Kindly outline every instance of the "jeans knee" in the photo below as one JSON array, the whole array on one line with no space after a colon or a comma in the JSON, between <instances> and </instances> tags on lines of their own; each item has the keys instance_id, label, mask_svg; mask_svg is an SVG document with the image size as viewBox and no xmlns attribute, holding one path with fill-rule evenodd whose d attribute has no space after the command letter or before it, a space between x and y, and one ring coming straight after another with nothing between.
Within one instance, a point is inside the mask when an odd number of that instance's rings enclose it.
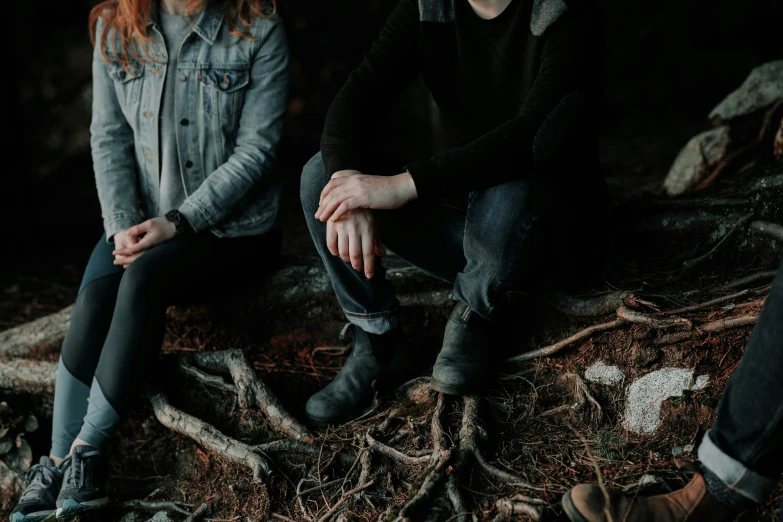
<instances>
[{"instance_id":1,"label":"jeans knee","mask_svg":"<svg viewBox=\"0 0 783 522\"><path fill-rule=\"evenodd\" d=\"M318 206L321 192L330 179L323 163L322 155L318 151L305 165L302 172L300 186L300 197L303 207L306 212L314 213Z\"/></svg>"}]
</instances>

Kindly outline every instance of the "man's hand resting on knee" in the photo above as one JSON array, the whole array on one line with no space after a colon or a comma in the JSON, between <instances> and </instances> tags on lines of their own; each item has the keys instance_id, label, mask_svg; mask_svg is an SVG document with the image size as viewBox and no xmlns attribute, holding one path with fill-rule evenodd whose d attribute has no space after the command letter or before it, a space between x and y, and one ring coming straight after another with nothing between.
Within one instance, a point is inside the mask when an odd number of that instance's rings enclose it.
<instances>
[{"instance_id":1,"label":"man's hand resting on knee","mask_svg":"<svg viewBox=\"0 0 783 522\"><path fill-rule=\"evenodd\" d=\"M327 247L332 255L339 256L346 262L350 263L355 270L364 271L366 278L372 278L374 274L375 262L375 257L386 255L376 232L373 211L366 209L356 209L345 213L339 221L328 221L326 236Z\"/></svg>"},{"instance_id":2,"label":"man's hand resting on knee","mask_svg":"<svg viewBox=\"0 0 783 522\"><path fill-rule=\"evenodd\" d=\"M354 170L337 171L322 191L318 210L314 216L321 221L337 221L344 218L347 212L357 209L392 209L401 207L417 197L416 187L411 175L407 172L392 176L366 175Z\"/></svg>"}]
</instances>

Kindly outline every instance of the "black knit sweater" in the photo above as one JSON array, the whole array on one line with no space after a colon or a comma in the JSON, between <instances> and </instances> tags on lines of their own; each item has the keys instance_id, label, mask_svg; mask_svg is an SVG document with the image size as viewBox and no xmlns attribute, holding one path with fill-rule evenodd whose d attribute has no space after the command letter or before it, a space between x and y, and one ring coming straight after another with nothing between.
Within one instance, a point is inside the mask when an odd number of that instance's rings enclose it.
<instances>
[{"instance_id":1,"label":"black knit sweater","mask_svg":"<svg viewBox=\"0 0 783 522\"><path fill-rule=\"evenodd\" d=\"M603 182L599 171L595 104L599 96L602 72L602 32L591 0L513 0L496 19L480 19L466 0L401 0L359 67L351 75L335 99L327 115L320 148L329 173L345 169L361 170L362 158L372 141L374 128L417 73L421 73L443 116L452 147L433 158L408 164L420 199L428 199L456 190L476 190L540 173L554 184L567 183L572 194L600 193ZM547 118L556 125L545 126Z\"/></svg>"}]
</instances>

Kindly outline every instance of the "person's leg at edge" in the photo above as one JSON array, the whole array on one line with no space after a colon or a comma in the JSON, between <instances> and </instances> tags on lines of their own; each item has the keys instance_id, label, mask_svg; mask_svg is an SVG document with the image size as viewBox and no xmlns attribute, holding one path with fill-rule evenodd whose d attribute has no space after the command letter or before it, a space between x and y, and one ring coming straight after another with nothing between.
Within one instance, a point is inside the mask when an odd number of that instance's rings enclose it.
<instances>
[{"instance_id":1,"label":"person's leg at edge","mask_svg":"<svg viewBox=\"0 0 783 522\"><path fill-rule=\"evenodd\" d=\"M279 231L267 235L242 238L220 239L208 234L194 238L174 239L157 246L137 258L122 275L110 326L92 380L84 421L71 448L71 469L80 466L81 477L76 477L67 471L57 504L59 518L102 506L107 500L104 488L94 486L105 482L105 466L102 452L137 393L162 344L167 305L183 302L201 301L234 289L243 288L254 273L263 274L276 265L279 248Z\"/></svg>"},{"instance_id":2,"label":"person's leg at edge","mask_svg":"<svg viewBox=\"0 0 783 522\"><path fill-rule=\"evenodd\" d=\"M533 210L531 203L531 184L526 180L518 180L470 193L464 230L464 255L467 261L464 269L457 274L454 289L456 304L447 324L442 348L434 367L432 385L434 389L443 393L461 395L479 392L484 384L489 357L491 321L507 290L529 279L546 253L542 247L546 240L546 233L543 227L547 220L539 212Z\"/></svg>"},{"instance_id":3,"label":"person's leg at edge","mask_svg":"<svg viewBox=\"0 0 783 522\"><path fill-rule=\"evenodd\" d=\"M311 397L306 408L306 416L313 424L326 425L347 421L358 416L371 401L373 393L372 382L379 378L393 381L410 367L403 344L399 338L399 303L395 295L393 283L386 278L386 271L380 258L376 258L375 275L370 279L337 256L333 256L326 246L326 224L314 218L319 202L320 193L330 178L319 152L304 167L301 180L300 195L308 227L316 248L328 272L338 300L352 326L353 344L350 357L337 376L328 386ZM374 211L375 223L383 242L409 262L442 279L453 279L455 270L446 266L454 256L446 243L449 234L422 231L433 224L425 220L417 220L415 210L404 208L391 211ZM462 259L461 250L456 258L458 265ZM406 243L420 245L418 250ZM429 252L431 259L422 252Z\"/></svg>"},{"instance_id":4,"label":"person's leg at edge","mask_svg":"<svg viewBox=\"0 0 783 522\"><path fill-rule=\"evenodd\" d=\"M699 448L700 470L686 487L666 495L631 498L611 489L609 508L613 515L628 513L629 519L653 522L727 522L754 504L764 502L778 482L783 471L783 386L779 377L783 369L783 264L781 264L769 295L747 346L741 362L731 377L723 393L715 422L703 439ZM597 485L580 485L567 492L563 499L563 506L572 522L604 522L605 497Z\"/></svg>"},{"instance_id":5,"label":"person's leg at edge","mask_svg":"<svg viewBox=\"0 0 783 522\"><path fill-rule=\"evenodd\" d=\"M783 372L783 266L782 262L740 363L728 382L719 405L715 423L705 436L698 451L709 493L733 511L740 511L752 503L762 503L776 486L783 471L783 381L780 377Z\"/></svg>"},{"instance_id":6,"label":"person's leg at edge","mask_svg":"<svg viewBox=\"0 0 783 522\"><path fill-rule=\"evenodd\" d=\"M88 405L89 390L111 321L123 268L113 264L114 258L112 252L114 246L106 241L103 234L94 249L86 267L71 317L69 327L62 345L55 390L53 417L52 445L50 457L58 466L68 454L81 428Z\"/></svg>"},{"instance_id":7,"label":"person's leg at edge","mask_svg":"<svg viewBox=\"0 0 783 522\"><path fill-rule=\"evenodd\" d=\"M16 522L28 522L41 520L51 515L56 509L56 500L61 488L69 461L65 460L80 429L88 404L89 388L109 326L123 268L113 265L112 247L102 235L94 249L88 262L71 316L70 324L62 346L55 388L55 401L53 411L52 447L49 456L43 456L27 473L27 487L11 513L11 521Z\"/></svg>"}]
</instances>

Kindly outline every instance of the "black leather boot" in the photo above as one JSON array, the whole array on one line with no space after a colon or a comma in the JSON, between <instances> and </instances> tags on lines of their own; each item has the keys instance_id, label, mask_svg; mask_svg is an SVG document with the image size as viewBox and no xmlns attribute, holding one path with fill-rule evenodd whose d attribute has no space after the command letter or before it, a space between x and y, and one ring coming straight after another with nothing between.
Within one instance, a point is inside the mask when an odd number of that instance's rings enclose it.
<instances>
[{"instance_id":1,"label":"black leather boot","mask_svg":"<svg viewBox=\"0 0 783 522\"><path fill-rule=\"evenodd\" d=\"M461 302L457 302L450 316L445 329L443 344L433 369L431 386L435 390L444 394L459 395L469 395L478 393L482 390L487 371L490 342L489 322L478 315Z\"/></svg>"},{"instance_id":2,"label":"black leather boot","mask_svg":"<svg viewBox=\"0 0 783 522\"><path fill-rule=\"evenodd\" d=\"M306 405L305 412L309 421L316 426L323 426L345 423L361 415L371 404L376 388L380 389L398 384L410 375L412 368L410 354L401 344L399 328L382 335L369 334L355 325L351 325L353 339L352 343L351 354L338 374L324 389L311 396Z\"/></svg>"}]
</instances>

